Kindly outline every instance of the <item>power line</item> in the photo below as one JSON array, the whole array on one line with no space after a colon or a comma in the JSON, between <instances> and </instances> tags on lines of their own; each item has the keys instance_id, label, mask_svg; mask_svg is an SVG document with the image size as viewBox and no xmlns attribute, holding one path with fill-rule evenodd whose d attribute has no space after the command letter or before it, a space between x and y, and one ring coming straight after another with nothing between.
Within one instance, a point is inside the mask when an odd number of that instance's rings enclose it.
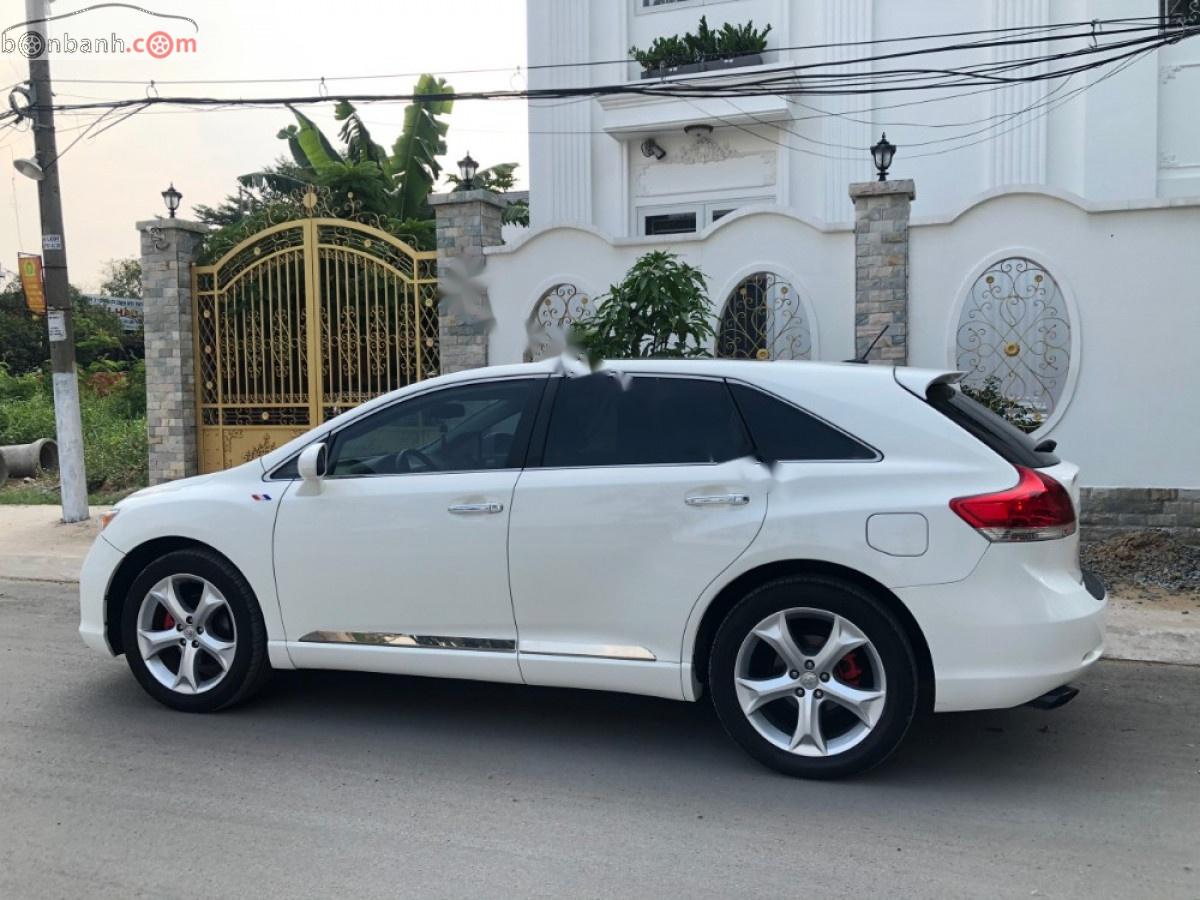
<instances>
[{"instance_id":1,"label":"power line","mask_svg":"<svg viewBox=\"0 0 1200 900\"><path fill-rule=\"evenodd\" d=\"M1037 116L1032 121L1045 117L1054 110L1072 101L1087 91L1097 86L1132 65L1152 51L1144 51L1140 54L1130 57L1089 84L1082 85L1062 97L1057 99L1054 104L1048 106ZM909 158L924 158L938 156L975 146L1016 130L1030 123L1023 122L991 135L987 138L961 145L934 151L929 151L910 155Z\"/></svg>"},{"instance_id":2,"label":"power line","mask_svg":"<svg viewBox=\"0 0 1200 900\"><path fill-rule=\"evenodd\" d=\"M416 95L411 93L391 94L352 93L348 94L241 98L196 96L152 96L54 105L57 110L69 111L141 105L211 106L216 105L310 105L342 100L364 103L424 100L505 100L630 95L703 98L760 96L765 95L812 96L881 93L885 92L943 90L983 81L1000 85L1028 83L1083 72L1119 61L1123 56L1107 58L1103 55L1121 49L1156 48L1179 39L1175 33L1165 36L1157 31L1153 36L1143 36L1056 54L957 68L915 68L856 73L826 73L813 70L817 64L787 66L747 81L730 84L695 81L628 83L560 88L481 91ZM1073 67L1021 75L1002 74L1008 70L1065 61L1084 60ZM1200 28L1190 28L1187 36L1200 32Z\"/></svg>"},{"instance_id":3,"label":"power line","mask_svg":"<svg viewBox=\"0 0 1200 900\"><path fill-rule=\"evenodd\" d=\"M1161 30L1161 16L1144 16L1076 21L1037 26L1014 26L862 40L854 42L802 44L772 48L769 52L775 53L815 51L867 46L877 46L954 38L1005 35L1010 37L1043 34L1051 35L1058 31L1081 28L1094 29L1109 26L1131 26L1129 30ZM157 85L225 85L288 84L399 79L419 77L426 72L409 72L351 75L323 75L198 79L154 79ZM612 59L536 64L442 70L436 73L440 76L484 74L500 74L508 72L590 68L632 64L638 61L630 56ZM144 85L147 81L139 79L62 78L55 81L61 84ZM980 46L997 46L990 43L974 42L956 45L944 51ZM841 60L830 64L843 65L855 64L858 60ZM927 52L918 48L909 54ZM1090 31L1080 37L1090 37L1094 31Z\"/></svg>"},{"instance_id":4,"label":"power line","mask_svg":"<svg viewBox=\"0 0 1200 900\"><path fill-rule=\"evenodd\" d=\"M811 116L790 116L789 122L834 116L849 118L848 114L821 110L798 101L800 95L839 96L897 92L938 92L927 97L895 104L875 105L860 113L922 105L1053 79L1063 81L1038 102L1014 114L1000 114L960 123L906 123L906 127L950 128L1013 120L1052 100L1076 74L1119 63L1199 32L1198 28L1180 29L1164 34L1155 26L1151 35L1111 39L1148 30L1140 27L1098 33L1094 27L1086 34L1057 35L1056 39L1093 39L1083 47L1062 52L983 62L950 69L916 68L858 72L822 72L821 68L841 69L848 65L914 55L912 50L859 59L793 65L758 73L758 77L729 84L680 80L532 90L480 91L446 96L459 100L550 99L580 102L611 94L636 94L687 99L724 99L732 104L735 98L773 95L787 99L815 113ZM97 119L82 128L83 132L70 146L89 135L99 121L118 109L132 109L126 116L106 126L101 132L135 114L170 114L241 109L267 109L287 105L311 106L343 99L369 104L401 103L419 99L411 94L358 94L343 96L245 98L197 97L162 97L148 92L144 98L86 98L91 102L54 104L51 108L79 116L98 115ZM962 48L1043 46L1045 37L1010 39L1013 33L1029 34L1031 29L994 29L1009 36L1004 40L928 48L920 52L934 54ZM917 147L955 144L999 126L990 124L980 130L908 145ZM785 128L781 129L802 141L834 149L859 151L863 148L822 141ZM597 134L598 130L544 131L534 129L531 134ZM934 39L930 37L895 39L858 44ZM844 158L790 147L794 150L833 159ZM872 120L870 124L896 128L899 124ZM717 115L724 127L741 127ZM11 112L0 115L0 122L14 117ZM1071 66L1055 68L1054 63L1073 62ZM155 106L175 106L179 109L150 109ZM437 99L443 95L424 95L424 99Z\"/></svg>"}]
</instances>

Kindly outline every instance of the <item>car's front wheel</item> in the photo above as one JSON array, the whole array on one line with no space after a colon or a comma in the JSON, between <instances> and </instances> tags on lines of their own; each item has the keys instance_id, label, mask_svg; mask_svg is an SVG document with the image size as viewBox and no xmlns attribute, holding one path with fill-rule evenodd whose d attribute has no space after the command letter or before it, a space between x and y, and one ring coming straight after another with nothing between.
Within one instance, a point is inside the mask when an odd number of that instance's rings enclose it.
<instances>
[{"instance_id":1,"label":"car's front wheel","mask_svg":"<svg viewBox=\"0 0 1200 900\"><path fill-rule=\"evenodd\" d=\"M710 658L709 685L714 704L725 729L748 753L767 765L787 774L810 778L835 778L857 773L881 762L899 745L916 713L918 686L917 668L909 640L892 615L870 592L850 582L822 575L783 577L754 589L730 612L717 632Z\"/></svg>"},{"instance_id":2,"label":"car's front wheel","mask_svg":"<svg viewBox=\"0 0 1200 900\"><path fill-rule=\"evenodd\" d=\"M123 641L128 664L136 679L150 695L171 708L193 712L211 712L241 701L260 687L268 673L265 626L252 590L241 573L224 558L203 549L184 549L167 554L147 566L134 582L124 604L122 624Z\"/></svg>"}]
</instances>

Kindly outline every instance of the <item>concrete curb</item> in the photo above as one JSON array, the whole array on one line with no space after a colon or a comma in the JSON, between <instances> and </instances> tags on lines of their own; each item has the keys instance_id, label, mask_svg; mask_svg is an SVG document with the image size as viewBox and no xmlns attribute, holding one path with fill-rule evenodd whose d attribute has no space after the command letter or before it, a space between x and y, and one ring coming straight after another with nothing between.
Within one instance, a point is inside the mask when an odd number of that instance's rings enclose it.
<instances>
[{"instance_id":1,"label":"concrete curb","mask_svg":"<svg viewBox=\"0 0 1200 900\"><path fill-rule=\"evenodd\" d=\"M1105 657L1124 660L1191 665L1200 665L1200 614L1183 615L1180 611L1141 606L1130 606L1118 602L1110 604L1107 622L1107 644Z\"/></svg>"},{"instance_id":2,"label":"concrete curb","mask_svg":"<svg viewBox=\"0 0 1200 900\"><path fill-rule=\"evenodd\" d=\"M0 577L24 580L63 582L77 582L82 562L99 531L99 516L112 507L90 507L90 519L82 523L66 524L61 521L61 508L51 505L34 506L0 506Z\"/></svg>"}]
</instances>

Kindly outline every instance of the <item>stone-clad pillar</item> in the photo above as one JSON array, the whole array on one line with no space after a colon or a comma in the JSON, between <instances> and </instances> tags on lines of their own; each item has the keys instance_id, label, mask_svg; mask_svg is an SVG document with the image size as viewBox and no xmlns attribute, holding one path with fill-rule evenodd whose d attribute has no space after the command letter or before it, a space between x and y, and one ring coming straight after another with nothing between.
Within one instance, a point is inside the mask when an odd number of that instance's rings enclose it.
<instances>
[{"instance_id":1,"label":"stone-clad pillar","mask_svg":"<svg viewBox=\"0 0 1200 900\"><path fill-rule=\"evenodd\" d=\"M472 190L431 195L429 199L436 215L439 287L442 297L439 313L439 331L441 371L447 373L486 366L488 336L492 321L485 294L474 279L481 273L486 263L482 248L501 244L502 214L505 204L499 196L489 190Z\"/></svg>"},{"instance_id":2,"label":"stone-clad pillar","mask_svg":"<svg viewBox=\"0 0 1200 900\"><path fill-rule=\"evenodd\" d=\"M159 219L137 223L141 244L147 389L147 422L149 442L149 480L152 485L197 474L198 465L191 266L207 228L204 224L178 219Z\"/></svg>"},{"instance_id":3,"label":"stone-clad pillar","mask_svg":"<svg viewBox=\"0 0 1200 900\"><path fill-rule=\"evenodd\" d=\"M906 365L908 361L909 234L911 203L916 197L913 180L855 183L850 186L850 195L855 205L855 248L856 260L855 335L856 356L860 356L886 325L888 330L869 355L869 361L895 365Z\"/></svg>"}]
</instances>

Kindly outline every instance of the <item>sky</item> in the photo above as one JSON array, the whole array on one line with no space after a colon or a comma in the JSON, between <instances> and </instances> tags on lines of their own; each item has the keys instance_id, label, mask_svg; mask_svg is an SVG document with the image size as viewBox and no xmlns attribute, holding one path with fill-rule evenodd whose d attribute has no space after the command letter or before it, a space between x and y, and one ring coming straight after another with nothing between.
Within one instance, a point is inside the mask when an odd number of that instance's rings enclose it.
<instances>
[{"instance_id":1,"label":"sky","mask_svg":"<svg viewBox=\"0 0 1200 900\"><path fill-rule=\"evenodd\" d=\"M50 37L77 39L117 35L128 45L126 53L59 53L49 57L59 103L148 94L237 97L319 94L322 76L333 91L408 92L421 71L444 75L456 90L525 87L525 0L359 0L270 2L261 0L147 0L130 0L156 13L191 17L197 25L122 8L99 8L50 24ZM59 113L57 124L70 282L85 290L97 290L107 260L138 255L136 223L166 213L160 194L171 181L183 194L181 217L196 204L214 205L236 189L236 175L259 170L287 151L275 133L295 120L285 108L196 112L157 107L110 126L122 113L113 114L67 150L72 140L83 135L95 116ZM459 102L449 118L448 153L442 162L450 170L467 151L483 166L518 161L518 188L527 184L527 109L522 101ZM41 252L36 183L13 171L11 159L34 155L30 132L0 129L0 268L15 270L18 251ZM403 122L403 103L359 107L376 141L390 148ZM28 61L0 40L0 74L5 108L10 85L28 78ZM175 49L160 59L148 52L144 38L157 31L195 40L195 50ZM165 84L179 79L262 79L301 78L287 84ZM24 0L0 0L0 29L25 21ZM331 104L306 110L332 140L337 136ZM52 17L97 5L93 0L54 0ZM128 80L125 84L80 83L72 80ZM345 82L343 76L398 76Z\"/></svg>"}]
</instances>

